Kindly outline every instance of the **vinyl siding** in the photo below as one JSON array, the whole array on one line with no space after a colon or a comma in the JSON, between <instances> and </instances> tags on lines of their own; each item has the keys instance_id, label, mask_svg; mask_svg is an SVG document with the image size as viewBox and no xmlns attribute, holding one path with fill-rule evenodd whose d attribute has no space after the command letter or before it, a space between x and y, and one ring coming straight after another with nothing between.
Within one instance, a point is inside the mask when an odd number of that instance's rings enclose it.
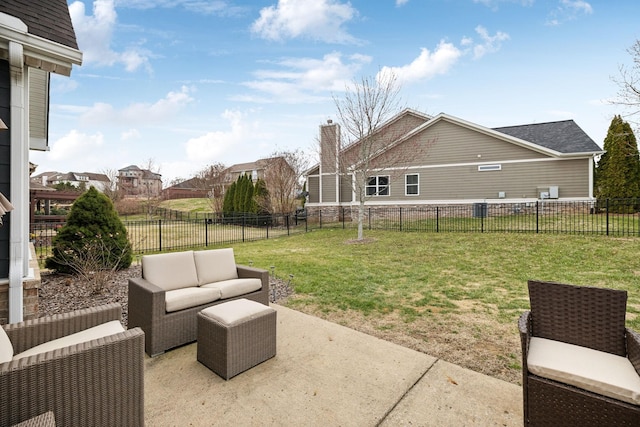
<instances>
[{"instance_id":1,"label":"vinyl siding","mask_svg":"<svg viewBox=\"0 0 640 427\"><path fill-rule=\"evenodd\" d=\"M390 196L375 196L369 199L371 203L379 202L411 200L415 202L435 200L484 199L498 199L498 192L505 192L507 198L538 198L539 188L557 184L560 198L585 198L589 196L588 177L590 159L572 159L508 163L501 163L502 170L481 172L476 165L453 166L449 167L413 168L401 171L383 171L378 175L389 175L391 179ZM416 196L405 196L405 185L404 176L408 173L418 173L420 194Z\"/></svg>"},{"instance_id":2,"label":"vinyl siding","mask_svg":"<svg viewBox=\"0 0 640 427\"><path fill-rule=\"evenodd\" d=\"M309 203L319 203L319 192L320 194L319 185L319 176L310 176L307 180L307 190L309 193Z\"/></svg>"},{"instance_id":3,"label":"vinyl siding","mask_svg":"<svg viewBox=\"0 0 640 427\"><path fill-rule=\"evenodd\" d=\"M39 69L33 68L29 68L29 125L30 149L43 150L47 150L48 122L47 124L49 103L49 73Z\"/></svg>"},{"instance_id":4,"label":"vinyl siding","mask_svg":"<svg viewBox=\"0 0 640 427\"><path fill-rule=\"evenodd\" d=\"M473 162L490 162L526 159L541 159L549 156L530 149L459 126L446 121L442 121L409 139L381 156L372 163L374 167L388 166L392 164L400 164L408 166L458 164Z\"/></svg>"},{"instance_id":5,"label":"vinyl siding","mask_svg":"<svg viewBox=\"0 0 640 427\"><path fill-rule=\"evenodd\" d=\"M340 182L340 202L352 202L353 197L352 174L347 176L342 176Z\"/></svg>"},{"instance_id":6,"label":"vinyl siding","mask_svg":"<svg viewBox=\"0 0 640 427\"><path fill-rule=\"evenodd\" d=\"M323 175L321 179L322 179L322 202L327 202L332 203L336 202L337 191L336 184L336 175Z\"/></svg>"}]
</instances>

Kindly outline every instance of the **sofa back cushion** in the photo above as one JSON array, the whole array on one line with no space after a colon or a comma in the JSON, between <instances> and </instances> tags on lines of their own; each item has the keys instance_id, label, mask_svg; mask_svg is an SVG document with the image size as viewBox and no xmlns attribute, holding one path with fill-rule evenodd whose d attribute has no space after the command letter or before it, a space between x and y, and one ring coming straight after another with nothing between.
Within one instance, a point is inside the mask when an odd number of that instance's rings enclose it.
<instances>
[{"instance_id":1,"label":"sofa back cushion","mask_svg":"<svg viewBox=\"0 0 640 427\"><path fill-rule=\"evenodd\" d=\"M142 257L142 268L143 278L166 291L193 286L198 286L198 279L194 260L193 251L184 251L182 252L148 255Z\"/></svg>"},{"instance_id":2,"label":"sofa back cushion","mask_svg":"<svg viewBox=\"0 0 640 427\"><path fill-rule=\"evenodd\" d=\"M194 251L194 256L198 279L198 284L203 285L226 280L236 279L238 278L233 249L231 248L200 251Z\"/></svg>"}]
</instances>

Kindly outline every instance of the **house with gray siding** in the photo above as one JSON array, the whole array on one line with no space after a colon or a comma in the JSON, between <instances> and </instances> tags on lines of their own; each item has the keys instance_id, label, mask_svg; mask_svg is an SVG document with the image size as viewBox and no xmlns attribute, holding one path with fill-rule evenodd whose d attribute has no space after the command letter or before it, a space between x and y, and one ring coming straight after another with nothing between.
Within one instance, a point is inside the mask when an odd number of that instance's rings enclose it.
<instances>
[{"instance_id":1,"label":"house with gray siding","mask_svg":"<svg viewBox=\"0 0 640 427\"><path fill-rule=\"evenodd\" d=\"M370 206L407 206L485 203L511 203L534 202L542 198L561 201L593 199L593 177L594 159L604 151L572 120L505 127L491 129L444 113L432 117L410 109L403 111L379 128L373 136L372 150L375 154L369 157L365 205ZM306 206L310 210L341 206L354 206L358 204L358 195L353 186L355 174L362 170L361 140L342 147L340 125L329 121L319 129L320 151L319 163L306 172L308 199Z\"/></svg>"},{"instance_id":2,"label":"house with gray siding","mask_svg":"<svg viewBox=\"0 0 640 427\"><path fill-rule=\"evenodd\" d=\"M78 48L66 0L1 0L0 5L0 118L7 126L8 130L0 130L0 192L9 199L14 209L3 217L3 225L0 229L0 323L8 322L13 323L38 315L30 308L23 314L23 308L37 306L37 289L29 288L27 284L34 283L34 268L30 268L29 227L29 150L46 150L48 145L49 97L49 78L52 73L69 76L74 65L79 66L82 61L82 54Z\"/></svg>"}]
</instances>

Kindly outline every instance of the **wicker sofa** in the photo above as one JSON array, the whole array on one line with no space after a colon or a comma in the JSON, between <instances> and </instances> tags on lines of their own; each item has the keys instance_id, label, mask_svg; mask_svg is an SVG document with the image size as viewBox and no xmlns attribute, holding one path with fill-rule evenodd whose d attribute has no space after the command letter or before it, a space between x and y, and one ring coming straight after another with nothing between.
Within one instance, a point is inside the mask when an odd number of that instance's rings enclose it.
<instances>
[{"instance_id":1,"label":"wicker sofa","mask_svg":"<svg viewBox=\"0 0 640 427\"><path fill-rule=\"evenodd\" d=\"M207 307L240 298L245 298L267 305L269 304L269 280L268 271L236 264L232 248L199 251L186 251L142 256L142 278L129 278L128 297L128 323L130 327L140 327L145 333L145 352L151 356L160 354L167 350L197 340L197 313Z\"/></svg>"},{"instance_id":2,"label":"wicker sofa","mask_svg":"<svg viewBox=\"0 0 640 427\"><path fill-rule=\"evenodd\" d=\"M2 326L0 349L4 362L0 364L0 426L7 426L42 418L43 414L52 413L57 426L144 426L144 332L138 328L125 330L121 325L117 327L121 319L121 306L116 303ZM85 341L87 335L93 339Z\"/></svg>"},{"instance_id":3,"label":"wicker sofa","mask_svg":"<svg viewBox=\"0 0 640 427\"><path fill-rule=\"evenodd\" d=\"M531 310L523 313L519 320L522 351L524 424L540 426L571 425L582 426L640 426L640 335L625 327L625 319L627 295L626 291L535 281L528 281Z\"/></svg>"}]
</instances>

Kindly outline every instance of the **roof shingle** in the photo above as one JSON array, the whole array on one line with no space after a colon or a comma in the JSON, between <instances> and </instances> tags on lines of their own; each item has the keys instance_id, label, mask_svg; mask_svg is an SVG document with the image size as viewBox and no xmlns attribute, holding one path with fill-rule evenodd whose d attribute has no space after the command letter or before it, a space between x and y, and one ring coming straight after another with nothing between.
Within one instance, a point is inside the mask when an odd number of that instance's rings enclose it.
<instances>
[{"instance_id":1,"label":"roof shingle","mask_svg":"<svg viewBox=\"0 0 640 427\"><path fill-rule=\"evenodd\" d=\"M573 153L598 152L603 150L572 120L566 120L564 121L530 124L525 125L493 128L493 130L545 147L560 153Z\"/></svg>"},{"instance_id":2,"label":"roof shingle","mask_svg":"<svg viewBox=\"0 0 640 427\"><path fill-rule=\"evenodd\" d=\"M27 25L29 33L52 41L74 49L78 49L75 33L66 0L2 0L0 3L0 12L13 16L21 20Z\"/></svg>"}]
</instances>

